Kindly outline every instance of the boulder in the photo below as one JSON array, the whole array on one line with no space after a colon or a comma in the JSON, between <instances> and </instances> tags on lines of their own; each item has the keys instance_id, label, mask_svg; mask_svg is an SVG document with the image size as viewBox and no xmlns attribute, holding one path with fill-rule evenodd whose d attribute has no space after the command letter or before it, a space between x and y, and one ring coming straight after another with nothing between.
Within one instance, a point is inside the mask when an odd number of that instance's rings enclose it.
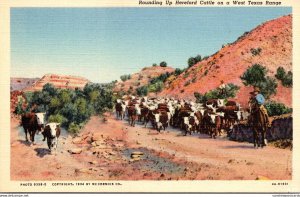
<instances>
[{"instance_id":1,"label":"boulder","mask_svg":"<svg viewBox=\"0 0 300 197\"><path fill-rule=\"evenodd\" d=\"M93 141L102 141L103 139L103 134L98 133L94 133L91 139Z\"/></svg>"},{"instance_id":2,"label":"boulder","mask_svg":"<svg viewBox=\"0 0 300 197\"><path fill-rule=\"evenodd\" d=\"M80 144L82 141L83 140L79 137L75 137L72 141L73 144Z\"/></svg>"},{"instance_id":3,"label":"boulder","mask_svg":"<svg viewBox=\"0 0 300 197\"><path fill-rule=\"evenodd\" d=\"M75 169L75 172L78 173L84 173L91 174L92 172L93 171L87 168L82 168L80 169Z\"/></svg>"},{"instance_id":4,"label":"boulder","mask_svg":"<svg viewBox=\"0 0 300 197\"><path fill-rule=\"evenodd\" d=\"M93 161L91 161L88 163L96 165L97 164L99 163L95 160Z\"/></svg>"},{"instance_id":5,"label":"boulder","mask_svg":"<svg viewBox=\"0 0 300 197\"><path fill-rule=\"evenodd\" d=\"M143 155L144 153L139 151L135 151L130 154L132 155Z\"/></svg>"},{"instance_id":6,"label":"boulder","mask_svg":"<svg viewBox=\"0 0 300 197\"><path fill-rule=\"evenodd\" d=\"M269 178L261 175L258 175L256 179L254 180L271 180Z\"/></svg>"},{"instance_id":7,"label":"boulder","mask_svg":"<svg viewBox=\"0 0 300 197\"><path fill-rule=\"evenodd\" d=\"M82 150L81 148L74 148L67 151L70 152L72 154L79 154L83 151Z\"/></svg>"}]
</instances>

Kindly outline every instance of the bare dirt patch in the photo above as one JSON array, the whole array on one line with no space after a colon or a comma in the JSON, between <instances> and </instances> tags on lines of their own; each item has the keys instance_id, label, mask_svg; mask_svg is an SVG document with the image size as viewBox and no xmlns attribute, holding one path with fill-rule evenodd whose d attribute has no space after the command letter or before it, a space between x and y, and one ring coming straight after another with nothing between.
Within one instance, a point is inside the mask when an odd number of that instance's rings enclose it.
<instances>
[{"instance_id":1,"label":"bare dirt patch","mask_svg":"<svg viewBox=\"0 0 300 197\"><path fill-rule=\"evenodd\" d=\"M251 143L242 143L230 141L223 137L212 139L205 135L195 134L191 136L182 136L180 130L169 128L161 134L150 128L145 128L138 124L134 127L130 127L126 121L116 120L113 115L108 115L105 122L99 117L92 117L78 137L64 136L59 139L59 149L54 153L50 154L45 143L38 139L36 145L32 146L24 140L24 133L19 132L19 122L16 118L12 118L11 123L11 180L18 180L244 180L255 180L259 175L272 179L291 179L291 162L292 152L288 149L281 149L269 146L263 149L254 149ZM137 156L133 153L142 154Z\"/></svg>"}]
</instances>

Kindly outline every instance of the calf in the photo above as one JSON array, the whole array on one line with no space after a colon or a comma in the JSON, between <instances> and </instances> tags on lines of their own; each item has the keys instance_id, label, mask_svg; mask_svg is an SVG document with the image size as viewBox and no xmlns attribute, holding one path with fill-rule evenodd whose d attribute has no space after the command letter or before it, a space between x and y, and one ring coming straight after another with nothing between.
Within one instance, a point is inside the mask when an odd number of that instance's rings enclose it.
<instances>
[{"instance_id":1,"label":"calf","mask_svg":"<svg viewBox=\"0 0 300 197\"><path fill-rule=\"evenodd\" d=\"M57 149L58 141L58 137L59 137L61 132L60 125L59 123L48 123L45 127L44 132L43 130L43 135L45 136L47 140L47 144L50 151L52 151L52 148Z\"/></svg>"}]
</instances>

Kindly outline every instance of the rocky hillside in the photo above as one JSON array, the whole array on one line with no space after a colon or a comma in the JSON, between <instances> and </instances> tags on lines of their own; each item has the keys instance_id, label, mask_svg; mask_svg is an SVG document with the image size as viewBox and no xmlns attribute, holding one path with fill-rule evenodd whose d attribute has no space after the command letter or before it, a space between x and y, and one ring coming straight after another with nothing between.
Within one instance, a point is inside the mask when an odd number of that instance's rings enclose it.
<instances>
[{"instance_id":1,"label":"rocky hillside","mask_svg":"<svg viewBox=\"0 0 300 197\"><path fill-rule=\"evenodd\" d=\"M147 85L151 80L152 79L159 76L160 75L169 72L169 73L174 72L174 69L170 67L162 67L158 66L152 67L154 66L150 67L147 67L143 68L140 72L136 73L130 75L130 79L129 79L125 81L121 81L117 82L115 87L114 91L120 92L120 91L124 92L128 92L130 89L130 92L134 93L137 88L143 86Z\"/></svg>"},{"instance_id":2,"label":"rocky hillside","mask_svg":"<svg viewBox=\"0 0 300 197\"><path fill-rule=\"evenodd\" d=\"M234 42L223 46L219 51L208 58L199 62L184 72L179 76L168 84L166 84L166 88L159 94L162 96L171 96L181 98L185 98L194 99L194 93L195 91L203 93L216 88L220 85L220 81L222 80L226 83L233 83L241 87L235 99L243 105L246 105L249 97L249 93L253 88L243 86L240 76L253 64L260 64L269 70L268 75L274 77L279 66L283 67L286 71L292 71L292 16L288 15L264 23L249 32L246 32ZM277 94L270 99L292 106L292 88L287 88L282 86L280 81L278 81ZM252 50L256 50L260 48L260 54L254 54Z\"/></svg>"},{"instance_id":3,"label":"rocky hillside","mask_svg":"<svg viewBox=\"0 0 300 197\"><path fill-rule=\"evenodd\" d=\"M39 78L12 78L14 77L10 78L10 91L22 90L22 89L32 86L35 82L39 80Z\"/></svg>"},{"instance_id":4,"label":"rocky hillside","mask_svg":"<svg viewBox=\"0 0 300 197\"><path fill-rule=\"evenodd\" d=\"M82 88L90 81L82 77L65 75L49 74L46 75L44 75L41 79L37 81L31 86L24 89L22 90L25 91L37 91L42 90L43 86L48 83L54 84L53 85L57 88L64 88L75 89L76 87L81 88Z\"/></svg>"}]
</instances>

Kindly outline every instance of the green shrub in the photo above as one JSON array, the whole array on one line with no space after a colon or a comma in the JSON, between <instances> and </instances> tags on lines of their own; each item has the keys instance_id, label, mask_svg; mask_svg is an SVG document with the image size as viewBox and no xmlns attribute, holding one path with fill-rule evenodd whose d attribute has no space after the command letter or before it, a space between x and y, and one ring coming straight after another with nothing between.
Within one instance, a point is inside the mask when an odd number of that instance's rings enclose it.
<instances>
[{"instance_id":1,"label":"green shrub","mask_svg":"<svg viewBox=\"0 0 300 197\"><path fill-rule=\"evenodd\" d=\"M142 86L136 89L136 91L138 96L146 96L148 93L148 87L146 86Z\"/></svg>"},{"instance_id":2,"label":"green shrub","mask_svg":"<svg viewBox=\"0 0 300 197\"><path fill-rule=\"evenodd\" d=\"M180 69L181 68L176 68L174 72L176 76L180 75L184 70Z\"/></svg>"},{"instance_id":3,"label":"green shrub","mask_svg":"<svg viewBox=\"0 0 300 197\"><path fill-rule=\"evenodd\" d=\"M292 112L292 108L290 108L286 106L282 103L278 103L274 101L271 101L269 102L264 105L267 110L269 116L281 115L284 114L290 113Z\"/></svg>"},{"instance_id":4,"label":"green shrub","mask_svg":"<svg viewBox=\"0 0 300 197\"><path fill-rule=\"evenodd\" d=\"M196 102L201 103L205 103L207 100L212 99L224 99L233 98L235 97L237 92L240 88L240 87L234 84L230 83L228 84L227 84L224 91L226 93L222 94L220 93L220 89L218 88L214 89L209 91L204 94L202 94L198 92L194 92L194 95L196 99Z\"/></svg>"},{"instance_id":5,"label":"green shrub","mask_svg":"<svg viewBox=\"0 0 300 197\"><path fill-rule=\"evenodd\" d=\"M56 114L54 115L50 115L48 119L48 122L54 122L58 123L63 124L67 121L65 117L60 114Z\"/></svg>"},{"instance_id":6,"label":"green shrub","mask_svg":"<svg viewBox=\"0 0 300 197\"><path fill-rule=\"evenodd\" d=\"M277 72L275 76L278 80L281 80L283 86L286 87L292 87L293 85L293 75L291 71L287 71L289 72L287 74L285 70L283 67L278 67Z\"/></svg>"},{"instance_id":7,"label":"green shrub","mask_svg":"<svg viewBox=\"0 0 300 197\"><path fill-rule=\"evenodd\" d=\"M160 67L167 67L167 63L164 61L163 60L160 64Z\"/></svg>"},{"instance_id":8,"label":"green shrub","mask_svg":"<svg viewBox=\"0 0 300 197\"><path fill-rule=\"evenodd\" d=\"M197 55L196 57L190 57L188 60L188 67L191 67L202 60L201 55Z\"/></svg>"},{"instance_id":9,"label":"green shrub","mask_svg":"<svg viewBox=\"0 0 300 197\"><path fill-rule=\"evenodd\" d=\"M155 63L153 63L152 66L155 67L158 65Z\"/></svg>"},{"instance_id":10,"label":"green shrub","mask_svg":"<svg viewBox=\"0 0 300 197\"><path fill-rule=\"evenodd\" d=\"M279 67L278 66L277 71L275 75L275 77L279 80L283 80L285 78L286 72L284 68L283 67Z\"/></svg>"},{"instance_id":11,"label":"green shrub","mask_svg":"<svg viewBox=\"0 0 300 197\"><path fill-rule=\"evenodd\" d=\"M282 85L286 87L292 87L293 85L293 75L291 71L288 71L287 75L285 77L282 81Z\"/></svg>"},{"instance_id":12,"label":"green shrub","mask_svg":"<svg viewBox=\"0 0 300 197\"><path fill-rule=\"evenodd\" d=\"M80 126L77 124L73 122L71 123L70 124L68 128L68 132L73 134L77 134L80 130Z\"/></svg>"},{"instance_id":13,"label":"green shrub","mask_svg":"<svg viewBox=\"0 0 300 197\"><path fill-rule=\"evenodd\" d=\"M14 113L18 115L21 115L25 113L25 111L22 106L23 106L23 102L19 101L17 104L16 108L15 109Z\"/></svg>"},{"instance_id":14,"label":"green shrub","mask_svg":"<svg viewBox=\"0 0 300 197\"><path fill-rule=\"evenodd\" d=\"M127 80L131 79L131 75L129 73L128 75L124 75L120 76L120 79L124 82Z\"/></svg>"},{"instance_id":15,"label":"green shrub","mask_svg":"<svg viewBox=\"0 0 300 197\"><path fill-rule=\"evenodd\" d=\"M187 82L185 82L184 86L188 86L191 82L189 79Z\"/></svg>"},{"instance_id":16,"label":"green shrub","mask_svg":"<svg viewBox=\"0 0 300 197\"><path fill-rule=\"evenodd\" d=\"M259 55L260 54L262 49L260 48L258 48L254 49L256 48L251 48L250 50L253 56Z\"/></svg>"},{"instance_id":17,"label":"green shrub","mask_svg":"<svg viewBox=\"0 0 300 197\"><path fill-rule=\"evenodd\" d=\"M266 75L268 71L267 71L266 67L262 66L259 64L254 64L245 71L241 77L240 77L244 84L244 85L249 86L249 85L259 87L261 91L262 94L267 98L269 98L271 95L276 94L277 90L277 83L275 79Z\"/></svg>"}]
</instances>

